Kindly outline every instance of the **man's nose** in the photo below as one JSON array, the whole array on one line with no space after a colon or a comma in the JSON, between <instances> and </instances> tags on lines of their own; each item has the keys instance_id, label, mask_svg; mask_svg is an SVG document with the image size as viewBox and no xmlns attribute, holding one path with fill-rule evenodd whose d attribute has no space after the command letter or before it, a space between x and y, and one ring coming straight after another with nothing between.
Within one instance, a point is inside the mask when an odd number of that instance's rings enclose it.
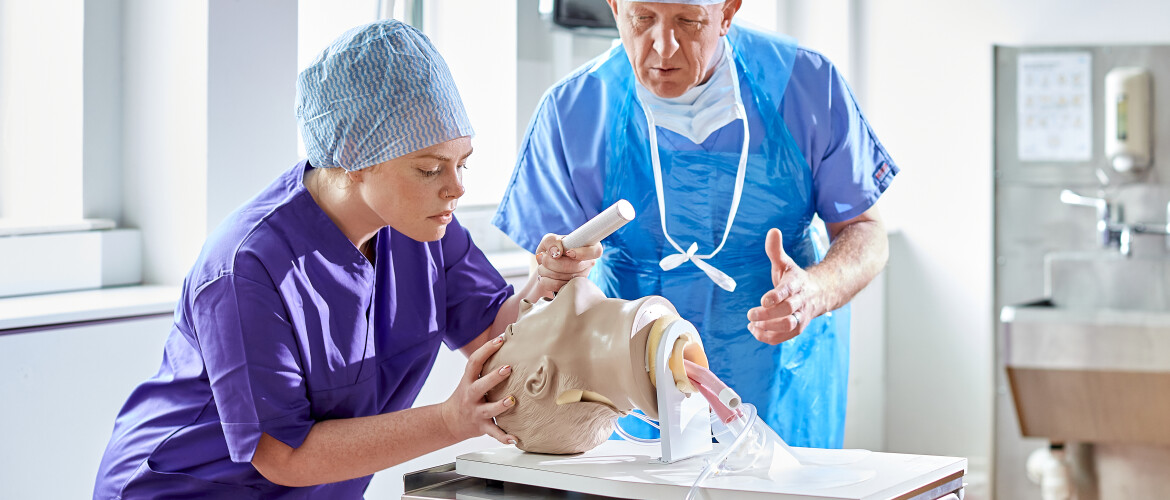
<instances>
[{"instance_id":1,"label":"man's nose","mask_svg":"<svg viewBox=\"0 0 1170 500\"><path fill-rule=\"evenodd\" d=\"M652 48L659 56L664 61L672 57L679 47L678 41L676 40L674 30L665 23L661 23L652 30L653 44Z\"/></svg>"}]
</instances>

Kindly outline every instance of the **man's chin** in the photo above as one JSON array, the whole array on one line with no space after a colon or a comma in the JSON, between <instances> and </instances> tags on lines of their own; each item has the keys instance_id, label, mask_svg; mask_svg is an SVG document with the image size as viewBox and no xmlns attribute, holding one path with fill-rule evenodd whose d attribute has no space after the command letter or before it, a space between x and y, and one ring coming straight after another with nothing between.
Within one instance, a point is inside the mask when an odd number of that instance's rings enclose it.
<instances>
[{"instance_id":1,"label":"man's chin","mask_svg":"<svg viewBox=\"0 0 1170 500\"><path fill-rule=\"evenodd\" d=\"M653 82L645 87L660 98L675 98L680 96L688 90L687 86L683 84L674 82Z\"/></svg>"},{"instance_id":2,"label":"man's chin","mask_svg":"<svg viewBox=\"0 0 1170 500\"><path fill-rule=\"evenodd\" d=\"M689 89L686 83L673 81L673 78L654 77L643 74L637 79L640 84L655 95L664 98L668 98L679 97Z\"/></svg>"}]
</instances>

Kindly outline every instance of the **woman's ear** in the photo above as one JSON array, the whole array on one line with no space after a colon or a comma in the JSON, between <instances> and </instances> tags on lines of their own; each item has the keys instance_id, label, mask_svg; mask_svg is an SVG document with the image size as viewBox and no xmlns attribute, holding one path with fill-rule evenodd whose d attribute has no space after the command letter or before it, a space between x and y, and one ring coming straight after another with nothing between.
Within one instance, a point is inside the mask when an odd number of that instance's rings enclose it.
<instances>
[{"instance_id":1,"label":"woman's ear","mask_svg":"<svg viewBox=\"0 0 1170 500\"><path fill-rule=\"evenodd\" d=\"M524 390L527 395L535 399L539 399L553 392L553 383L555 372L555 365L548 356L542 356L535 370L530 373L525 380L524 385Z\"/></svg>"},{"instance_id":2,"label":"woman's ear","mask_svg":"<svg viewBox=\"0 0 1170 500\"><path fill-rule=\"evenodd\" d=\"M356 184L362 182L367 172L366 172L370 167L365 168L351 171L346 171L346 176L350 184Z\"/></svg>"}]
</instances>

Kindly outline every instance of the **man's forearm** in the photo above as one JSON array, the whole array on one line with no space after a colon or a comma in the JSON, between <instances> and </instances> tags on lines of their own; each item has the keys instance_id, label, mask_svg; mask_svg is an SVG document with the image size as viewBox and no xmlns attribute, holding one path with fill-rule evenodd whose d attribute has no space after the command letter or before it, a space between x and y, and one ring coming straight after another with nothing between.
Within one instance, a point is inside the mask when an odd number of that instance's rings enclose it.
<instances>
[{"instance_id":1,"label":"man's forearm","mask_svg":"<svg viewBox=\"0 0 1170 500\"><path fill-rule=\"evenodd\" d=\"M845 305L873 279L882 269L888 260L888 240L884 225L880 218L855 221L840 228L823 261L805 269L821 285L822 295L819 314L837 309Z\"/></svg>"}]
</instances>

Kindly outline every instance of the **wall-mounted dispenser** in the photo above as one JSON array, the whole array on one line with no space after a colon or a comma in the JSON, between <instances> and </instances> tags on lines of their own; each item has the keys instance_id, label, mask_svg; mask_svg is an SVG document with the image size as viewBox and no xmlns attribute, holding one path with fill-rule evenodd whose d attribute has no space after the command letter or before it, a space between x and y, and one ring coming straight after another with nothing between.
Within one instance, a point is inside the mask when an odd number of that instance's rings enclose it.
<instances>
[{"instance_id":1,"label":"wall-mounted dispenser","mask_svg":"<svg viewBox=\"0 0 1170 500\"><path fill-rule=\"evenodd\" d=\"M1113 169L1120 173L1138 173L1151 166L1152 154L1152 112L1151 77L1149 71L1144 68L1134 67L1119 67L1109 71L1105 78L1104 98L1105 116L1105 155Z\"/></svg>"}]
</instances>

